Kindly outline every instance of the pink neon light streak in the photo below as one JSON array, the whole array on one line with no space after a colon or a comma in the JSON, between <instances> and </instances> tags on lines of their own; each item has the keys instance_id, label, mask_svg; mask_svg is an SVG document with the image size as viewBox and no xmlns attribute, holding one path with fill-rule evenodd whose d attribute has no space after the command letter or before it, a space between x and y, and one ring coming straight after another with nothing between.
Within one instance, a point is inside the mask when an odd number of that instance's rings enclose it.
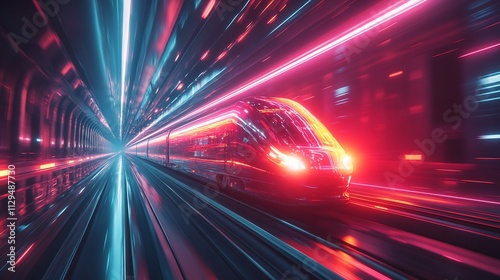
<instances>
[{"instance_id":1,"label":"pink neon light streak","mask_svg":"<svg viewBox=\"0 0 500 280\"><path fill-rule=\"evenodd\" d=\"M478 50L467 53L459 57L460 58L462 58L476 54L490 49L495 48L500 46L500 43L499 43L492 45Z\"/></svg>"}]
</instances>

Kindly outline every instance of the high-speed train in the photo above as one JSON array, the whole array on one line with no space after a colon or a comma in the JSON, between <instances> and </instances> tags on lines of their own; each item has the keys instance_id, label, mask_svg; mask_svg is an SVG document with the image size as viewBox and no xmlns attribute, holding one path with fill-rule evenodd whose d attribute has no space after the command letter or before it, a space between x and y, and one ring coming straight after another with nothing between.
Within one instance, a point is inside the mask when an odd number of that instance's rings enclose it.
<instances>
[{"instance_id":1,"label":"high-speed train","mask_svg":"<svg viewBox=\"0 0 500 280\"><path fill-rule=\"evenodd\" d=\"M296 203L310 203L336 201L347 202L349 198L348 189L353 169L351 159L325 126L305 108L296 102L285 98L249 97L238 102L233 105L196 120L175 128L161 135L129 147L128 152L149 160L195 176L199 176L217 183L222 188L228 188L269 198Z\"/></svg>"}]
</instances>

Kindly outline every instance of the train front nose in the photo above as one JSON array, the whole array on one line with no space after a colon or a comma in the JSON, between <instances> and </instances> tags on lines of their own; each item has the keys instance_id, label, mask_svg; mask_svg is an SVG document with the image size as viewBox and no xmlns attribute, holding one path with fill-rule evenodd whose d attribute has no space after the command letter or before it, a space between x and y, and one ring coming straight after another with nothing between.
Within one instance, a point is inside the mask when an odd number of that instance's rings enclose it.
<instances>
[{"instance_id":1,"label":"train front nose","mask_svg":"<svg viewBox=\"0 0 500 280\"><path fill-rule=\"evenodd\" d=\"M305 195L304 199L310 201L319 200L341 200L345 201L349 200L349 195L348 190L353 169L352 163L350 158L343 150L339 150L323 148L306 148L302 150L302 157L309 160L307 176L303 176L302 180L302 190Z\"/></svg>"}]
</instances>

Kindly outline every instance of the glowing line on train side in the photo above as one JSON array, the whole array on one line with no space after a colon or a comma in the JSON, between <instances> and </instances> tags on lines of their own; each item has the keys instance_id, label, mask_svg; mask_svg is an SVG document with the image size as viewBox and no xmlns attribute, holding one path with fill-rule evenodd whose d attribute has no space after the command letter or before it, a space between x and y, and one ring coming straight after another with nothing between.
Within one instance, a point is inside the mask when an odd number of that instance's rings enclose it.
<instances>
[{"instance_id":1,"label":"glowing line on train side","mask_svg":"<svg viewBox=\"0 0 500 280\"><path fill-rule=\"evenodd\" d=\"M220 98L185 115L181 118L152 133L144 138L150 138L164 131L173 125L196 115L210 108L218 105L228 100L260 85L282 74L287 72L304 63L341 45L374 28L426 2L426 0L410 0L396 7L382 15L340 36L317 46L309 51L277 68L274 69L265 74L260 76ZM133 143L143 133L140 133L128 143Z\"/></svg>"},{"instance_id":2,"label":"glowing line on train side","mask_svg":"<svg viewBox=\"0 0 500 280\"><path fill-rule=\"evenodd\" d=\"M130 21L131 9L131 0L125 0L123 5L123 18L122 41L122 54L121 77L121 89L120 112L120 131L119 135L120 139L122 138L123 122L123 111L125 94L126 76L128 63L127 58L128 58L129 46Z\"/></svg>"}]
</instances>

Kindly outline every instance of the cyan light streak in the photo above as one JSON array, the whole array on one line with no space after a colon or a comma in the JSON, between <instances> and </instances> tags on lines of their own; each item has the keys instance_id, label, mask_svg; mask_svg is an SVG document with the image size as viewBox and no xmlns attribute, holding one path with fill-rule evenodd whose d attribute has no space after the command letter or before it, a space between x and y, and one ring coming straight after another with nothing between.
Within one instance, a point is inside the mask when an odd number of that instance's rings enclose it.
<instances>
[{"instance_id":1,"label":"cyan light streak","mask_svg":"<svg viewBox=\"0 0 500 280\"><path fill-rule=\"evenodd\" d=\"M122 56L121 79L121 83L120 116L120 139L122 138L123 122L123 118L125 98L126 75L127 71L128 63L129 42L130 26L131 4L131 0L124 0L123 9L123 18L122 41Z\"/></svg>"},{"instance_id":2,"label":"cyan light streak","mask_svg":"<svg viewBox=\"0 0 500 280\"><path fill-rule=\"evenodd\" d=\"M492 134L488 135L482 135L478 137L478 139L485 140L487 140L500 139L500 134Z\"/></svg>"},{"instance_id":3,"label":"cyan light streak","mask_svg":"<svg viewBox=\"0 0 500 280\"><path fill-rule=\"evenodd\" d=\"M151 81L151 88L156 88L158 87L157 83L160 77L160 75L164 67L167 60L170 56L174 50L176 43L177 36L174 32L169 40L169 42L161 58L160 62L156 68L156 70Z\"/></svg>"},{"instance_id":4,"label":"cyan light streak","mask_svg":"<svg viewBox=\"0 0 500 280\"><path fill-rule=\"evenodd\" d=\"M125 248L126 248L124 232L125 232L125 216L124 207L123 186L122 181L123 157L120 153L119 158L116 190L114 190L114 197L111 204L115 206L112 216L112 225L110 231L111 236L110 241L110 249L108 257L108 263L106 272L107 274L107 279L125 279L125 275L124 268L126 267L125 260Z\"/></svg>"},{"instance_id":5,"label":"cyan light streak","mask_svg":"<svg viewBox=\"0 0 500 280\"><path fill-rule=\"evenodd\" d=\"M244 6L240 11L240 12L235 15L231 21L226 27L225 30L227 30L232 24L240 15L245 9L250 2L250 0L246 2Z\"/></svg>"},{"instance_id":6,"label":"cyan light streak","mask_svg":"<svg viewBox=\"0 0 500 280\"><path fill-rule=\"evenodd\" d=\"M500 83L500 71L499 73L495 73L487 76L480 79L480 84L483 85L489 85L493 84Z\"/></svg>"},{"instance_id":7,"label":"cyan light streak","mask_svg":"<svg viewBox=\"0 0 500 280\"><path fill-rule=\"evenodd\" d=\"M105 58L103 48L102 34L100 26L102 26L102 25L99 20L99 18L96 1L97 2L99 0L95 0L93 1L92 2L92 6L94 14L94 22L97 35L98 47L99 55L101 64L102 76L103 77L107 77L106 73Z\"/></svg>"},{"instance_id":8,"label":"cyan light streak","mask_svg":"<svg viewBox=\"0 0 500 280\"><path fill-rule=\"evenodd\" d=\"M270 35L276 31L278 29L284 24L290 20L298 13L308 4L313 0L310 0L305 3L298 9L282 22L274 29L268 34Z\"/></svg>"}]
</instances>

